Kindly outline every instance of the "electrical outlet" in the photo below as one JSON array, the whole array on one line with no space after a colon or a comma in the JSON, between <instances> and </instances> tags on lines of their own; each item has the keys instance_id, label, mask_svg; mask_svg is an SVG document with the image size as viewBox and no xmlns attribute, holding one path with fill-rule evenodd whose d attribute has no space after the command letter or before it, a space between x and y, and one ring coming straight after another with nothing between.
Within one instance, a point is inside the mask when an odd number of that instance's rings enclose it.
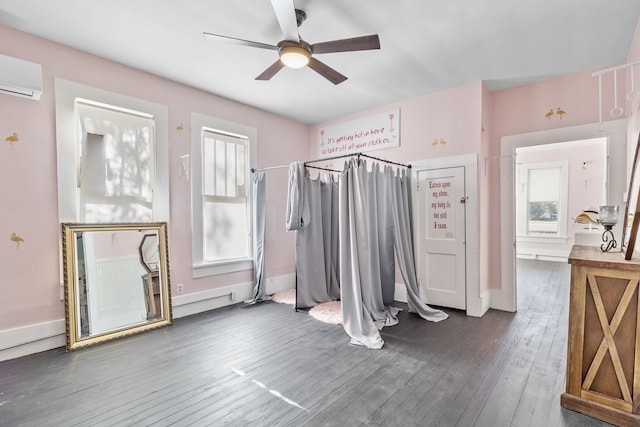
<instances>
[{"instance_id":1,"label":"electrical outlet","mask_svg":"<svg viewBox=\"0 0 640 427\"><path fill-rule=\"evenodd\" d=\"M184 285L180 283L176 285L177 291L178 294L182 294L184 291Z\"/></svg>"}]
</instances>

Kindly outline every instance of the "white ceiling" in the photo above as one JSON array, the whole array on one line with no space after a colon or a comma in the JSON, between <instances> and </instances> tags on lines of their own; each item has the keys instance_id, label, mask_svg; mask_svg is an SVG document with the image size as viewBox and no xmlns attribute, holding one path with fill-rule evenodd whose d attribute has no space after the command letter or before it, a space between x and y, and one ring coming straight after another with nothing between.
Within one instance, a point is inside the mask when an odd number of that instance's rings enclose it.
<instances>
[{"instance_id":1,"label":"white ceiling","mask_svg":"<svg viewBox=\"0 0 640 427\"><path fill-rule=\"evenodd\" d=\"M295 7L305 10L307 18L299 30L302 39L312 43L379 33L381 50L316 55L320 60L348 77L344 83L335 86L310 69L283 69L269 81L253 80L277 59L276 51L213 42L202 37L203 31L275 45L283 38L270 0L54 0L0 0L0 23L30 33L305 123L311 124L483 79L491 91L626 60L640 12L640 0L548 0L526 1L504 0L295 0Z\"/></svg>"}]
</instances>

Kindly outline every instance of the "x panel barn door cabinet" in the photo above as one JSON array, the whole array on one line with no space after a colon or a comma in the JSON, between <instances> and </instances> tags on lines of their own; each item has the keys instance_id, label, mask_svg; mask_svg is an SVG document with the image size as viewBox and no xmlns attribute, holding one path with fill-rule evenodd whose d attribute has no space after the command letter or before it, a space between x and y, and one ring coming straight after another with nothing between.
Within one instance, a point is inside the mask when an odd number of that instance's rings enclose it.
<instances>
[{"instance_id":1,"label":"x panel barn door cabinet","mask_svg":"<svg viewBox=\"0 0 640 427\"><path fill-rule=\"evenodd\" d=\"M639 300L640 262L636 260L626 261L620 252L604 253L596 246L574 246L569 257L571 272L567 365L565 391L561 396L561 406L619 426L640 426L640 307Z\"/></svg>"}]
</instances>

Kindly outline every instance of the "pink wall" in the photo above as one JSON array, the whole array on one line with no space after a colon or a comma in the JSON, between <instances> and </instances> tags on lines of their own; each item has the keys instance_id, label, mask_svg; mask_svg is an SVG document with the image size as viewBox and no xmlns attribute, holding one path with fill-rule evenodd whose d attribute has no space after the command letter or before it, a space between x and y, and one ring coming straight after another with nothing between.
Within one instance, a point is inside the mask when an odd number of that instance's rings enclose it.
<instances>
[{"instance_id":1,"label":"pink wall","mask_svg":"<svg viewBox=\"0 0 640 427\"><path fill-rule=\"evenodd\" d=\"M307 155L308 126L237 103L131 68L5 27L0 25L0 53L42 64L44 92L38 102L0 94L0 172L0 197L2 204L0 211L0 331L26 325L64 319L64 304L59 298L61 277L59 262L60 227L57 212L55 109L54 104L54 76L103 89L167 105L169 112L170 204L169 241L171 284L183 283L186 294L253 280L251 272L231 274L192 280L191 257L190 182L177 174L179 156L190 152L189 124L191 111L258 128L258 166L279 165L302 159ZM294 261L293 235L284 230L286 195L286 170L269 172L267 179L267 197L266 264L268 276L293 273ZM3 140L15 131L20 141L12 146ZM11 232L25 239L18 248L10 239ZM181 124L185 131L175 129Z\"/></svg>"},{"instance_id":2,"label":"pink wall","mask_svg":"<svg viewBox=\"0 0 640 427\"><path fill-rule=\"evenodd\" d=\"M405 163L477 153L488 148L488 127L492 113L483 111L490 106L490 100L485 100L483 96L486 90L482 82L473 82L444 91L417 97L336 120L311 126L309 135L310 143L309 157L318 159L318 142L317 137L319 128L335 123L352 120L396 108L400 108L400 133L401 141L399 147L365 153L397 162ZM482 175L482 162L479 163L479 175L470 179L479 179L480 196L480 211L486 210L488 206L488 178ZM480 246L479 250L481 258L486 260L488 256L486 250L488 238L485 227L481 227ZM487 289L487 270L486 263L480 266L480 289ZM443 139L448 143L442 145L432 146L432 141ZM397 281L402 282L401 276L397 273Z\"/></svg>"},{"instance_id":3,"label":"pink wall","mask_svg":"<svg viewBox=\"0 0 640 427\"><path fill-rule=\"evenodd\" d=\"M399 147L366 153L375 156L379 156L393 161L408 163L413 161L460 155L477 152L480 146L482 97L482 83L474 82L444 91L417 97L332 121L311 126L309 134L309 158L318 158L318 143L317 139L318 129L334 123L352 120L396 108L400 108L400 135L401 141ZM443 138L448 143L432 147L432 141Z\"/></svg>"}]
</instances>

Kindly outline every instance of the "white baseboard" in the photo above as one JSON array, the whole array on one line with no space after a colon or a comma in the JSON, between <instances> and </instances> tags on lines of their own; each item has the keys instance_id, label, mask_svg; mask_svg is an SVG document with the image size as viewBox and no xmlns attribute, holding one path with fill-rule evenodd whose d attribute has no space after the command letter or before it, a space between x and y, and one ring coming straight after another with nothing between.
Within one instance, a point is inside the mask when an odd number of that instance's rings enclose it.
<instances>
[{"instance_id":1,"label":"white baseboard","mask_svg":"<svg viewBox=\"0 0 640 427\"><path fill-rule=\"evenodd\" d=\"M517 258L526 259L532 259L546 261L553 261L567 263L568 261L568 253L565 251L555 251L545 250L537 251L530 249L525 249L521 250L518 250L516 254Z\"/></svg>"},{"instance_id":2,"label":"white baseboard","mask_svg":"<svg viewBox=\"0 0 640 427\"><path fill-rule=\"evenodd\" d=\"M8 360L65 346L66 340L65 319L58 319L53 321L0 331L0 361ZM253 283L244 283L191 294L172 296L172 313L174 319L191 315L243 302L251 297L253 289ZM295 273L271 278L267 278L266 293L271 294L295 287Z\"/></svg>"},{"instance_id":3,"label":"white baseboard","mask_svg":"<svg viewBox=\"0 0 640 427\"><path fill-rule=\"evenodd\" d=\"M490 290L489 298L490 296L489 306L491 309L495 309L510 312L516 312L515 298L513 293L509 291L499 290Z\"/></svg>"},{"instance_id":4,"label":"white baseboard","mask_svg":"<svg viewBox=\"0 0 640 427\"><path fill-rule=\"evenodd\" d=\"M490 307L489 302L489 298L487 298L487 295L483 295L476 298L474 298L473 301L467 300L467 308L466 312L467 316L476 317L481 317L488 311Z\"/></svg>"},{"instance_id":5,"label":"white baseboard","mask_svg":"<svg viewBox=\"0 0 640 427\"><path fill-rule=\"evenodd\" d=\"M63 319L41 323L0 331L0 361L12 359L60 347L64 347L66 344L65 321Z\"/></svg>"},{"instance_id":6,"label":"white baseboard","mask_svg":"<svg viewBox=\"0 0 640 427\"><path fill-rule=\"evenodd\" d=\"M267 278L266 285L266 293L271 295L282 291L290 289L295 288L295 273L290 274L278 276L270 278Z\"/></svg>"}]
</instances>

